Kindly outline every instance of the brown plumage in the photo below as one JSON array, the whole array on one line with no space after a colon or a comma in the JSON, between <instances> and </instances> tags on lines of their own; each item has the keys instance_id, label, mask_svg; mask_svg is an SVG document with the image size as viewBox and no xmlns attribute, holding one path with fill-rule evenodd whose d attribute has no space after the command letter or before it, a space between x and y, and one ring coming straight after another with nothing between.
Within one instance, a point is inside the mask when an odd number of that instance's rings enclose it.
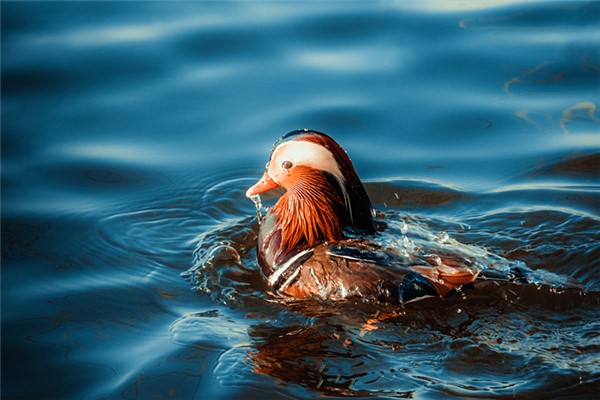
<instances>
[{"instance_id":1,"label":"brown plumage","mask_svg":"<svg viewBox=\"0 0 600 400\"><path fill-rule=\"evenodd\" d=\"M303 130L288 133L275 144L264 176L246 192L249 198L277 187L283 187L286 191L260 223L257 250L259 263L270 285L278 293L297 298L315 297L334 301L352 298L397 302L427 295L444 296L455 288L473 281L477 275L476 271L466 267L460 258L445 257L434 262L424 259L413 265L406 265L382 256L382 250L368 240L348 239L346 233L368 236L375 233L371 204L347 154L332 138L320 132Z\"/></svg>"},{"instance_id":2,"label":"brown plumage","mask_svg":"<svg viewBox=\"0 0 600 400\"><path fill-rule=\"evenodd\" d=\"M299 166L289 177L296 183L283 195L273 208L273 212L278 216L278 221L281 226L282 236L281 247L286 251L290 251L299 246L305 245L311 248L324 241L334 241L343 239L342 222L339 217L344 205L338 196L324 196L323 193L335 193L334 189L321 172L305 167Z\"/></svg>"}]
</instances>

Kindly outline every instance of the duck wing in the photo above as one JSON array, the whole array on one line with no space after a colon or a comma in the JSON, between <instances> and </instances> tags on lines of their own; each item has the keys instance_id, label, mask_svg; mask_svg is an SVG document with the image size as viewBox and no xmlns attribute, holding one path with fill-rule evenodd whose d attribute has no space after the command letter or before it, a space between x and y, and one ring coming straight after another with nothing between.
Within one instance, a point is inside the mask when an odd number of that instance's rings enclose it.
<instances>
[{"instance_id":1,"label":"duck wing","mask_svg":"<svg viewBox=\"0 0 600 400\"><path fill-rule=\"evenodd\" d=\"M412 271L428 279L441 296L445 296L453 289L473 282L479 274L479 270L469 266L469 261L455 254L427 255L420 257L412 257L408 260L404 259L391 251L369 243L361 242L341 242L328 248L327 254L333 257L337 257L351 261L375 264L379 266L387 266L407 273Z\"/></svg>"},{"instance_id":2,"label":"duck wing","mask_svg":"<svg viewBox=\"0 0 600 400\"><path fill-rule=\"evenodd\" d=\"M285 276L284 280L277 280L281 283L275 286L278 292L297 298L303 298L312 296L333 301L354 298L365 300L376 300L395 303L409 301L417 298L429 296L444 296L456 287L472 282L478 274L473 269L459 267L456 260L448 260L446 264L432 265L434 258L417 258L405 259L391 251L366 241L349 240L330 244L323 244L300 254L293 265L281 277Z\"/></svg>"}]
</instances>

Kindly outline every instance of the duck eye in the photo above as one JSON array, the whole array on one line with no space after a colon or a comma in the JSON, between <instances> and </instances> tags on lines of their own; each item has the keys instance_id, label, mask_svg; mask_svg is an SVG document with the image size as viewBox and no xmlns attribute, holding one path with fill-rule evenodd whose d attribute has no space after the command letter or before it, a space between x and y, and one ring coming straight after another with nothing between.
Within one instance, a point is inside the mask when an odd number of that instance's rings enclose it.
<instances>
[{"instance_id":1,"label":"duck eye","mask_svg":"<svg viewBox=\"0 0 600 400\"><path fill-rule=\"evenodd\" d=\"M282 168L288 170L293 166L292 162L285 160L287 161L283 161L281 165Z\"/></svg>"}]
</instances>

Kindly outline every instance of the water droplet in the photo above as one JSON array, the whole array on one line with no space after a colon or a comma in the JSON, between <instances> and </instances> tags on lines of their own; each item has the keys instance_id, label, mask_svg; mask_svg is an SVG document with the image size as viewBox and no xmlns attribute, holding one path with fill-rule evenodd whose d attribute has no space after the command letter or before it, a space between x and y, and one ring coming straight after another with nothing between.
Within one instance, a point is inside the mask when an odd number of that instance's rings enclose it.
<instances>
[{"instance_id":1,"label":"water droplet","mask_svg":"<svg viewBox=\"0 0 600 400\"><path fill-rule=\"evenodd\" d=\"M326 366L326 364L327 363L323 362L320 367L319 369L319 373L321 373L325 370Z\"/></svg>"},{"instance_id":2,"label":"water droplet","mask_svg":"<svg viewBox=\"0 0 600 400\"><path fill-rule=\"evenodd\" d=\"M438 266L442 265L442 261L440 257L436 255L431 257L431 261L435 264L434 265Z\"/></svg>"},{"instance_id":3,"label":"water droplet","mask_svg":"<svg viewBox=\"0 0 600 400\"><path fill-rule=\"evenodd\" d=\"M448 234L447 233L442 231L442 232L439 233L437 238L440 243L444 244L449 242L450 238Z\"/></svg>"},{"instance_id":4,"label":"water droplet","mask_svg":"<svg viewBox=\"0 0 600 400\"><path fill-rule=\"evenodd\" d=\"M406 235L408 230L408 227L405 220L403 220L401 221L400 230L402 235Z\"/></svg>"},{"instance_id":5,"label":"water droplet","mask_svg":"<svg viewBox=\"0 0 600 400\"><path fill-rule=\"evenodd\" d=\"M406 237L407 236L402 236L401 240L396 242L395 243L396 248L398 253L402 256L406 258L410 258L414 250L414 242Z\"/></svg>"},{"instance_id":6,"label":"water droplet","mask_svg":"<svg viewBox=\"0 0 600 400\"><path fill-rule=\"evenodd\" d=\"M261 214L262 204L260 196L259 194L250 197L251 201L255 204L257 215L258 221L261 222L263 217L262 212Z\"/></svg>"},{"instance_id":7,"label":"water droplet","mask_svg":"<svg viewBox=\"0 0 600 400\"><path fill-rule=\"evenodd\" d=\"M319 380L318 385L317 383L316 389L319 389L322 385L324 382L324 381L320 376Z\"/></svg>"}]
</instances>

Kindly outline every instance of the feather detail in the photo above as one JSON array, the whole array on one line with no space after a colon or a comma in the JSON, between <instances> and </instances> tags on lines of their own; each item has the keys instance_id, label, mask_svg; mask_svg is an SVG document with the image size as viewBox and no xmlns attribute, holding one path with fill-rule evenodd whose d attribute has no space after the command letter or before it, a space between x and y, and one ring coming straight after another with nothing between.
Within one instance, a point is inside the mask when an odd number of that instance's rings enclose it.
<instances>
[{"instance_id":1,"label":"feather detail","mask_svg":"<svg viewBox=\"0 0 600 400\"><path fill-rule=\"evenodd\" d=\"M282 236L280 245L284 253L288 252L297 247L303 245L313 247L326 240L332 241L344 239L343 227L344 200L340 198L337 191L322 172L310 168L298 167L294 171L296 183L284 194L273 208L273 212L277 215L277 222L281 228Z\"/></svg>"},{"instance_id":2,"label":"feather detail","mask_svg":"<svg viewBox=\"0 0 600 400\"><path fill-rule=\"evenodd\" d=\"M303 140L317 144L329 150L334 158L340 170L344 174L343 179L336 178L339 184L348 215L350 226L358 230L363 233L369 234L374 233L372 208L367 194L360 180L348 155L342 147L330 137L324 133L313 131L309 131L307 135L297 140Z\"/></svg>"}]
</instances>

